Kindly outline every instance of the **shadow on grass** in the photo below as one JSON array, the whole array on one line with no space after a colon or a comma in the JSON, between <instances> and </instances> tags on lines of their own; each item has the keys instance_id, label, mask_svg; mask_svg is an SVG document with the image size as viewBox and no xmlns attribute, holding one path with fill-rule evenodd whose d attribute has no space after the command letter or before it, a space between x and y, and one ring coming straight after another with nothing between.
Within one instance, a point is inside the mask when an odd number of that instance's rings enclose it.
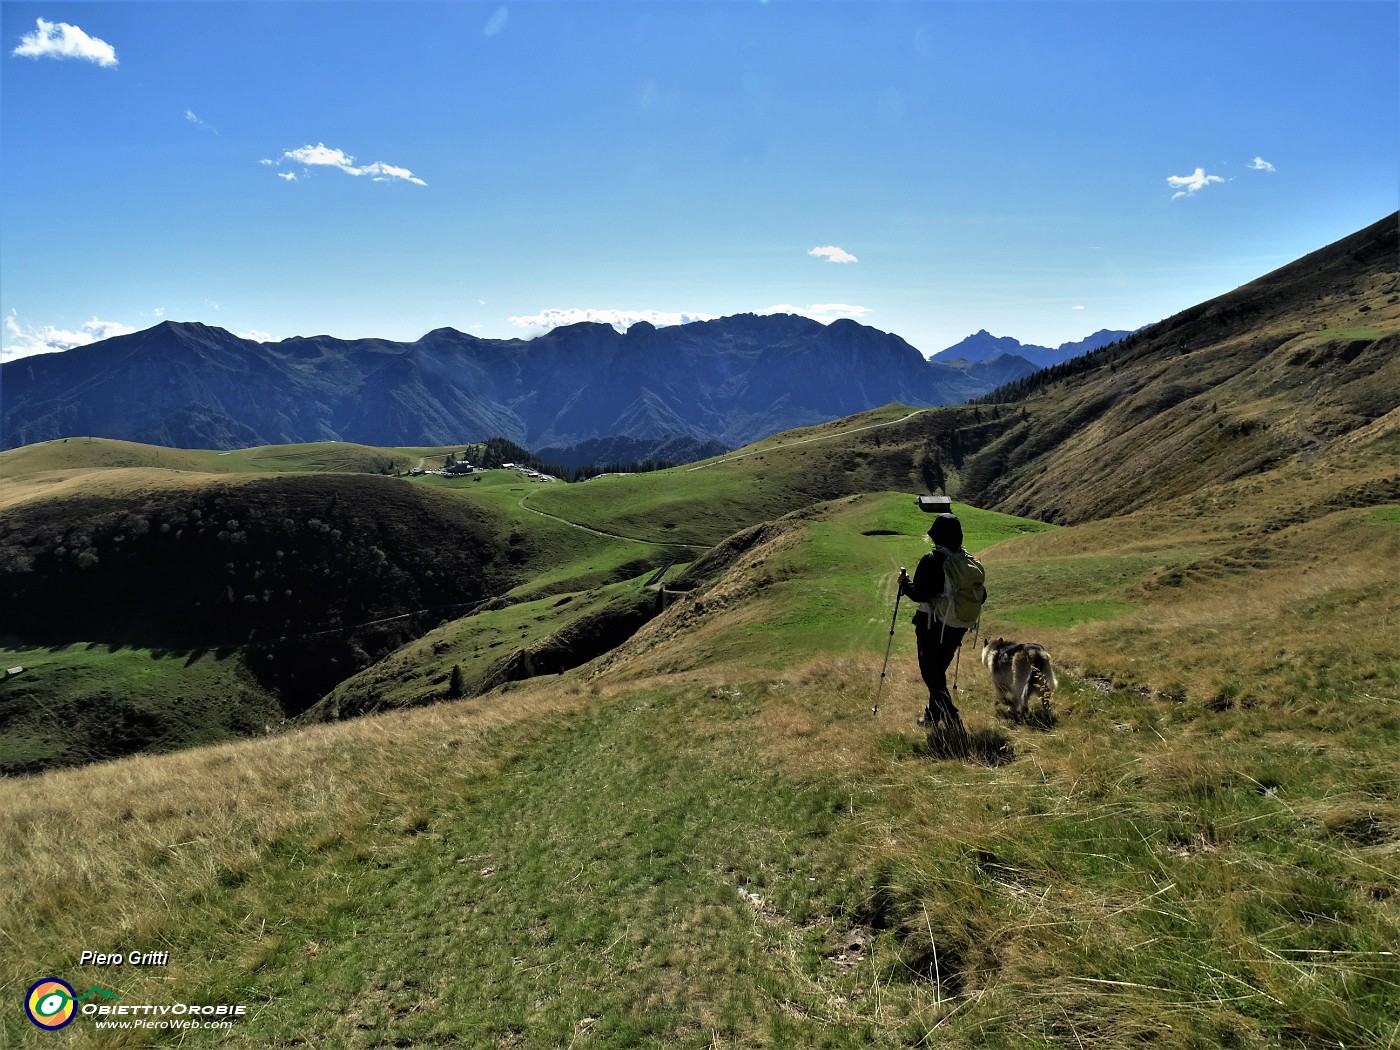
<instances>
[{"instance_id":1,"label":"shadow on grass","mask_svg":"<svg viewBox=\"0 0 1400 1050\"><path fill-rule=\"evenodd\" d=\"M1032 729L1047 732L1057 727L1058 721L1054 713L1048 705L1042 705L1034 709L1028 711L1025 717L1019 720L1020 724Z\"/></svg>"},{"instance_id":2,"label":"shadow on grass","mask_svg":"<svg viewBox=\"0 0 1400 1050\"><path fill-rule=\"evenodd\" d=\"M981 729L969 730L939 725L929 732L924 746L920 749L923 754L930 758L958 760L990 766L1001 766L1010 763L1015 757L1013 745L1009 737L998 729Z\"/></svg>"}]
</instances>

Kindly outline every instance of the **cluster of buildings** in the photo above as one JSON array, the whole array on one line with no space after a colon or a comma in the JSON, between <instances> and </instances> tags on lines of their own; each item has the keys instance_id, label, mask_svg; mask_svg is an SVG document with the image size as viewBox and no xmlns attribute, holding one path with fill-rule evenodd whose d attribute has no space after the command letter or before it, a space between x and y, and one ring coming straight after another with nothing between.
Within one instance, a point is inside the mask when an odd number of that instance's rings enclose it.
<instances>
[{"instance_id":1,"label":"cluster of buildings","mask_svg":"<svg viewBox=\"0 0 1400 1050\"><path fill-rule=\"evenodd\" d=\"M436 469L426 469L420 466L409 470L409 476L414 477L427 475L448 476L461 476L484 472L487 468L477 466L465 460L456 460ZM501 469L513 470L532 480L547 482L560 480L552 476L542 473L524 465L508 462L501 464Z\"/></svg>"}]
</instances>

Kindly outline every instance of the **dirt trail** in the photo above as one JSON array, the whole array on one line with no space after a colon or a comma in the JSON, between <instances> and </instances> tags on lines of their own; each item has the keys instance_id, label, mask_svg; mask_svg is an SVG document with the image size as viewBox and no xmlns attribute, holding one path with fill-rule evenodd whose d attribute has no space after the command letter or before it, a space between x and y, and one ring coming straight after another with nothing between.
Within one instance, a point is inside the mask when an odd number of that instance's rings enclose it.
<instances>
[{"instance_id":1,"label":"dirt trail","mask_svg":"<svg viewBox=\"0 0 1400 1050\"><path fill-rule=\"evenodd\" d=\"M648 545L681 549L693 549L699 545L679 543L634 537L599 530L528 506L527 501L530 493L526 493L518 502L518 506L522 509L589 533L602 537Z\"/></svg>"}]
</instances>

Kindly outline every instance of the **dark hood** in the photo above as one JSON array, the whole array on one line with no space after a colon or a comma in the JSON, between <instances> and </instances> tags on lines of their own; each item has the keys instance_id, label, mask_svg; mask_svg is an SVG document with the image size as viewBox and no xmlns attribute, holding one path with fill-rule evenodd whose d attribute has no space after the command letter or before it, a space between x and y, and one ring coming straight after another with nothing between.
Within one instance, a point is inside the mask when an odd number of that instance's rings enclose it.
<instances>
[{"instance_id":1,"label":"dark hood","mask_svg":"<svg viewBox=\"0 0 1400 1050\"><path fill-rule=\"evenodd\" d=\"M935 545L944 547L954 550L961 548L963 540L963 533L959 519L953 513L941 513L934 520L928 532Z\"/></svg>"}]
</instances>

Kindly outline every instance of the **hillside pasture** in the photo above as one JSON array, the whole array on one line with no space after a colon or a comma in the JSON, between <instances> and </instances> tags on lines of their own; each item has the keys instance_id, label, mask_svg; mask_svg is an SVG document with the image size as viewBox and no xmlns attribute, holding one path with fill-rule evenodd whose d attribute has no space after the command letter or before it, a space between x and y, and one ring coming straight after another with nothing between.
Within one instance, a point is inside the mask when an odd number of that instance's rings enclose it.
<instances>
[{"instance_id":1,"label":"hillside pasture","mask_svg":"<svg viewBox=\"0 0 1400 1050\"><path fill-rule=\"evenodd\" d=\"M1168 1046L1384 1045L1394 1037L1396 841L1400 841L1396 654L1368 634L1325 699L1310 684L1240 660L1293 642L1291 667L1327 665L1338 637L1394 621L1394 605L1347 573L1320 575L1302 616L1325 616L1336 631L1296 633L1286 565L1250 567L1224 592L1204 569L1217 542L1183 532L1161 537L1155 560L1183 580L1161 586L1140 520L1100 524L1076 566L1077 533L958 506L1006 623L1042 599L1046 585L1018 581L1044 558L1057 600L1131 603L1140 609L1111 620L1037 628L1063 669L1050 717L1019 726L998 715L971 645L963 652L959 701L976 746L962 754L912 722L923 701L909 627L901 616L879 713L872 715L898 568L922 551L926 521L905 492L836 500L740 534L677 578L692 588L610 656L560 675L506 684L481 697L160 757L140 757L10 783L0 795L0 861L13 874L0 905L12 941L0 985L17 995L41 972L106 983L131 1002L173 997L257 1004L230 1033L184 1033L187 1045L282 1046L315 1037L350 1047L382 1044L835 1047L887 1045L1099 1047ZM1341 512L1279 542L1343 545L1381 572L1395 555L1394 507ZM170 969L106 974L73 962L89 941L169 949ZM1227 703L1197 689L1230 662L1260 701ZM501 609L503 637L545 608ZM69 1041L97 1046L98 1032L77 1023ZM5 1041L24 1037L13 1014L0 1018ZM1184 609L1196 610L1202 636L1182 632Z\"/></svg>"}]
</instances>

